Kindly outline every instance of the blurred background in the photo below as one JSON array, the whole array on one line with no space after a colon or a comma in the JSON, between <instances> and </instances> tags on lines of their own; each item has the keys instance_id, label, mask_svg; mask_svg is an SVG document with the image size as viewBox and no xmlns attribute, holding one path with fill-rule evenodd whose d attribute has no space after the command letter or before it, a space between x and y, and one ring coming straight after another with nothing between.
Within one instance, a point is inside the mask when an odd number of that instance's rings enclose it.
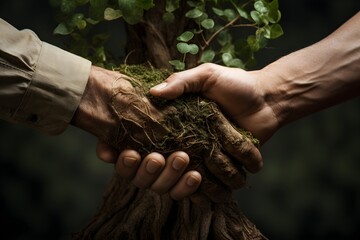
<instances>
[{"instance_id":1,"label":"blurred background","mask_svg":"<svg viewBox=\"0 0 360 240\"><path fill-rule=\"evenodd\" d=\"M282 129L268 142L261 148L265 163L264 169L258 174L249 176L248 187L238 191L234 194L240 207L251 220L256 223L269 239L285 240L310 239L360 239L360 126L360 99L358 98L290 124ZM10 124L0 120L0 239L71 239L71 234L78 231L87 224L101 203L104 190L112 175L113 167L99 161L95 154L96 139L92 136L72 127L59 136L50 137L28 128ZM339 1L335 0L279 0L282 13L281 24L285 33L281 38L270 42L269 47L258 54L258 69L286 54L316 42L326 36L360 10L360 4L358 0ZM12 24L19 29L30 28L44 41L63 47L60 37L51 34L57 24L47 0L1 0L0 5L0 17ZM118 48L123 49L123 42L119 42Z\"/></svg>"}]
</instances>

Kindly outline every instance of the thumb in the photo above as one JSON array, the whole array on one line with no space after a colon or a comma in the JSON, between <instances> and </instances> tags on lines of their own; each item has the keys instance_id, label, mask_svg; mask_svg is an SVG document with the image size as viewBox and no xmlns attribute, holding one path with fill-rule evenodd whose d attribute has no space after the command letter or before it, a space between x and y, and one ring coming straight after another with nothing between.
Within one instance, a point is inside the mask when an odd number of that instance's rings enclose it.
<instances>
[{"instance_id":1,"label":"thumb","mask_svg":"<svg viewBox=\"0 0 360 240\"><path fill-rule=\"evenodd\" d=\"M162 83L150 89L150 93L154 96L161 97L168 99L174 99L180 96L185 93L196 92L203 92L204 84L209 77L209 72L207 69L208 67L204 64L192 69L190 69L185 71L172 74L171 76Z\"/></svg>"}]
</instances>

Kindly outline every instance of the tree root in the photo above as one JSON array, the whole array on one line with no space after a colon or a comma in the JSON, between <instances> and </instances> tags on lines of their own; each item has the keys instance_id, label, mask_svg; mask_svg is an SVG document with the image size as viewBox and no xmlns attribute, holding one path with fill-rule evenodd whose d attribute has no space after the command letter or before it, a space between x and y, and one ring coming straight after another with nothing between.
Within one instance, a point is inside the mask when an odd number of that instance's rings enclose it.
<instances>
[{"instance_id":1,"label":"tree root","mask_svg":"<svg viewBox=\"0 0 360 240\"><path fill-rule=\"evenodd\" d=\"M221 113L216 104L196 96L189 96L170 102L162 102L160 98L149 101L148 90L156 79L160 83L166 78L161 71L152 69L148 70L142 66L126 66L125 74L132 76L119 79L120 86L123 81L130 81L134 88L115 88L114 97L112 104L114 115L118 120L119 130L114 129L114 136L110 136L109 143L119 149L135 149L143 156L153 151L166 155L176 150L183 150L189 154L191 161L187 170L197 170L202 176L202 183L197 192L205 196L200 207L187 198L181 201L173 201L167 193L161 196L149 190L140 190L115 174L105 196L103 205L90 224L79 233L74 235L74 239L88 239L155 240L179 239L184 240L203 240L207 239L222 240L261 240L266 239L256 227L244 216L231 196L231 189L242 187L247 179L241 163L243 157L252 162L256 160L256 154L251 150L255 148L256 140L248 134L232 125ZM124 103L116 98L127 99L128 105Z\"/></svg>"},{"instance_id":2,"label":"tree root","mask_svg":"<svg viewBox=\"0 0 360 240\"><path fill-rule=\"evenodd\" d=\"M188 198L177 202L171 199L167 193L161 196L148 190L141 190L132 185L115 174L108 190L105 196L103 205L97 214L87 227L73 236L73 240L88 239L100 240L109 239L134 240L165 240L169 239L196 240L214 239L219 240L264 240L266 239L256 227L256 226L247 219L239 209L236 202L232 201L225 203L209 203L200 207L195 205Z\"/></svg>"}]
</instances>

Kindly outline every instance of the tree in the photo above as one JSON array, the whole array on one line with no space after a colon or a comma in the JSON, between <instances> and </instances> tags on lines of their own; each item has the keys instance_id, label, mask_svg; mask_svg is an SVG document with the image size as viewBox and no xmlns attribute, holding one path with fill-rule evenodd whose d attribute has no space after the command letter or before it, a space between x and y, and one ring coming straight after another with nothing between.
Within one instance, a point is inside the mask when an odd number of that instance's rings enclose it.
<instances>
[{"instance_id":1,"label":"tree","mask_svg":"<svg viewBox=\"0 0 360 240\"><path fill-rule=\"evenodd\" d=\"M156 1L148 0L76 0L51 0L52 4L60 9L59 18L60 23L53 32L57 34L70 36L69 49L78 54L88 58L95 64L105 67L116 67L120 65L106 47L105 41L112 34L101 31L103 23L122 20L125 24L127 35L126 55L125 64L139 64L148 63L154 68L182 70L207 62L221 63L227 66L245 68L253 66L255 62L255 53L266 46L268 39L273 39L282 35L282 29L278 23L281 17L278 7L278 1L256 0L243 3L231 0L207 0L197 1L163 0ZM189 147L193 162L205 177L201 191L208 195L218 195L219 202L210 202L203 208L194 207L188 198L177 203L165 195L160 196L147 190L139 190L120 178L115 174L105 197L103 206L88 226L79 233L73 239L266 239L259 230L243 215L234 201L228 199L232 191L225 185L212 177L202 160L204 151L195 144ZM216 122L210 128L224 130L219 123L226 121L213 104L207 103L211 110L215 109L211 121ZM238 140L257 143L244 132L235 133ZM131 136L123 136L122 141L131 142ZM214 149L219 138L215 138L214 144L208 147ZM245 178L243 172L236 171L237 176ZM174 150L169 142L170 148L162 151L164 153ZM159 150L158 145L144 151ZM142 142L155 142L150 139L141 139ZM114 142L116 146L123 147L122 142ZM163 131L164 129L158 126L152 126ZM215 135L220 131L215 130L211 135ZM235 38L234 33L242 33ZM225 133L231 137L234 133ZM125 72L128 76L132 72ZM179 113L179 106L175 106ZM144 93L146 88L141 88ZM169 108L164 108L165 113ZM212 142L206 138L206 142ZM166 75L161 75L163 79Z\"/></svg>"}]
</instances>

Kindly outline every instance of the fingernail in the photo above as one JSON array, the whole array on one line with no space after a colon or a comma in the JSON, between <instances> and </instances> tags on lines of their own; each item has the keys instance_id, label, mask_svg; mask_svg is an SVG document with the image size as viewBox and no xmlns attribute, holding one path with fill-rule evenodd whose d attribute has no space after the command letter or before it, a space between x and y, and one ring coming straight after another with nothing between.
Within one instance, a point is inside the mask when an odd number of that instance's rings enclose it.
<instances>
[{"instance_id":1,"label":"fingernail","mask_svg":"<svg viewBox=\"0 0 360 240\"><path fill-rule=\"evenodd\" d=\"M146 166L146 169L148 173L153 174L157 172L161 166L157 161L150 160L150 162L149 160Z\"/></svg>"},{"instance_id":2,"label":"fingernail","mask_svg":"<svg viewBox=\"0 0 360 240\"><path fill-rule=\"evenodd\" d=\"M137 161L137 159L132 157L125 157L123 160L124 165L127 167L134 167L136 165Z\"/></svg>"},{"instance_id":3,"label":"fingernail","mask_svg":"<svg viewBox=\"0 0 360 240\"><path fill-rule=\"evenodd\" d=\"M160 90L166 87L168 84L167 82L164 82L160 84L153 87L152 89Z\"/></svg>"},{"instance_id":4,"label":"fingernail","mask_svg":"<svg viewBox=\"0 0 360 240\"><path fill-rule=\"evenodd\" d=\"M172 165L172 167L176 170L180 170L185 166L185 162L184 159L180 158L181 157L176 157L173 162Z\"/></svg>"},{"instance_id":5,"label":"fingernail","mask_svg":"<svg viewBox=\"0 0 360 240\"><path fill-rule=\"evenodd\" d=\"M196 182L197 184L197 179L195 177L191 176L189 176L186 182L188 186L193 186Z\"/></svg>"}]
</instances>

